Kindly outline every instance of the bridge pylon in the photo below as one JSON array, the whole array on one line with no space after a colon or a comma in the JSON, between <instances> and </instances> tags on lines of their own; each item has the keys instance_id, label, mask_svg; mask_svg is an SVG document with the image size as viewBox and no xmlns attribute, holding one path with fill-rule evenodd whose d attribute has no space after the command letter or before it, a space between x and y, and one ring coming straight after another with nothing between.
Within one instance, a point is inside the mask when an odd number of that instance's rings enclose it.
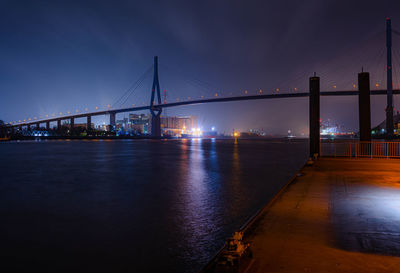
<instances>
[{"instance_id":1,"label":"bridge pylon","mask_svg":"<svg viewBox=\"0 0 400 273\"><path fill-rule=\"evenodd\" d=\"M154 72L152 90L150 104L150 110L152 117L151 131L151 135L154 137L161 137L161 119L160 117L162 112L162 108L157 105L162 105L161 104L161 97L159 80L158 73L158 56L154 56ZM154 104L155 96L157 96L157 103L159 104L155 105Z\"/></svg>"}]
</instances>

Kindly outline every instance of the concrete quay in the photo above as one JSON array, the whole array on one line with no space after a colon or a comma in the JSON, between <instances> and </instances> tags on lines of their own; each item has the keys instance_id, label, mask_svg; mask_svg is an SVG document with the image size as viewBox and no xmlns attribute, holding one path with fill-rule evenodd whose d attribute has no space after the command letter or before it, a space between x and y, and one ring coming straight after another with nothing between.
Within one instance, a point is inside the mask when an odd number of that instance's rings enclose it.
<instances>
[{"instance_id":1,"label":"concrete quay","mask_svg":"<svg viewBox=\"0 0 400 273\"><path fill-rule=\"evenodd\" d=\"M400 160L392 159L352 159L320 158L313 165L304 167L297 178L277 196L273 202L267 206L248 229L245 239L252 244L253 259L244 271L253 273L266 272L400 272Z\"/></svg>"}]
</instances>

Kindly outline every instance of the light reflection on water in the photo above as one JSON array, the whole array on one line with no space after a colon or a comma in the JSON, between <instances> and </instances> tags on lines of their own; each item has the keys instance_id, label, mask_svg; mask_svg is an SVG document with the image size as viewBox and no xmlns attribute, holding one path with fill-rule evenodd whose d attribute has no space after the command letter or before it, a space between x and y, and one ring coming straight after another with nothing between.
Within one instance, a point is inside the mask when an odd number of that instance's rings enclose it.
<instances>
[{"instance_id":1,"label":"light reflection on water","mask_svg":"<svg viewBox=\"0 0 400 273\"><path fill-rule=\"evenodd\" d=\"M4 261L0 265L0 273L12 270L21 272L38 269L42 272L197 272L221 246L226 238L239 227L272 196L306 160L307 145L303 142L290 143L262 141L193 139L164 141L145 140L129 141L66 141L1 143L0 217L0 250Z\"/></svg>"}]
</instances>

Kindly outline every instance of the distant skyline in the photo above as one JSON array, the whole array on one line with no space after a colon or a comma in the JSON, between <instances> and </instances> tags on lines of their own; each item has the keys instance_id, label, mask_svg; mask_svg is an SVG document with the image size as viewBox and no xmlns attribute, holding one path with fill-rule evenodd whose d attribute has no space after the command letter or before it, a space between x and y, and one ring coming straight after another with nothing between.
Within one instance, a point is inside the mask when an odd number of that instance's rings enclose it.
<instances>
[{"instance_id":1,"label":"distant skyline","mask_svg":"<svg viewBox=\"0 0 400 273\"><path fill-rule=\"evenodd\" d=\"M70 111L101 108L114 103L152 64L154 55L159 55L161 88L167 90L167 101L213 95L217 92L222 95L241 94L246 90L255 94L260 89L269 93L279 88L278 92L308 91L308 78L315 72L321 77L321 90L350 90L357 81L357 73L363 68L371 73L371 88L385 88L385 17L391 17L394 29L400 30L400 1L394 1L255 1L203 1L199 2L185 1L4 1L0 3L0 34L2 38L0 45L0 110L0 118L6 122ZM232 102L166 109L166 115L196 115L201 126L205 128L215 127L220 132L231 132L233 128L242 131L258 128L273 134L285 134L289 128L296 134L308 133L308 99L302 98L261 101ZM350 130L358 130L358 114L357 97L329 97L321 99L321 118L331 120ZM125 105L150 103L151 74L127 101ZM374 95L371 99L372 127L384 120L386 97ZM393 35L393 50L394 88L400 88L400 36ZM394 95L394 107L399 109L400 99ZM106 117L92 119L97 123L108 122ZM124 118L122 113L117 119Z\"/></svg>"}]
</instances>

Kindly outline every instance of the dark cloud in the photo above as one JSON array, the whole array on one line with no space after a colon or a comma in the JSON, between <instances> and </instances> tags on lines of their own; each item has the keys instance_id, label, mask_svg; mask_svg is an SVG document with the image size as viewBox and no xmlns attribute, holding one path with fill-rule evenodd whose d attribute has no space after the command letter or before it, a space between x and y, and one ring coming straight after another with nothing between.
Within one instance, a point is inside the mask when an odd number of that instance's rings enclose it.
<instances>
[{"instance_id":1,"label":"dark cloud","mask_svg":"<svg viewBox=\"0 0 400 273\"><path fill-rule=\"evenodd\" d=\"M296 87L302 90L307 89L308 77L315 71L320 75L323 89L332 89L334 85L342 89L351 89L362 66L371 72L372 82L384 85L385 17L390 16L393 20L393 27L400 29L400 1L358 1L311 0L307 1L2 1L0 5L0 61L1 118L9 121L87 107L104 106L115 101L151 64L153 55L160 55L160 77L162 88L167 90L169 100L211 94L215 92L229 93L254 92L261 88L266 93L278 88L283 91ZM271 132L284 132L289 128L299 133L307 131L307 99L228 103L170 109L167 114L196 114L206 127L214 125L222 131L229 131L233 129L264 128ZM353 98L322 99L322 116L353 129L357 129L357 100ZM138 104L149 101L151 77L129 102ZM373 97L373 123L384 118L384 99ZM394 51L398 52L400 39L394 38ZM395 74L395 84L399 85L400 76ZM398 55L395 66L400 64Z\"/></svg>"}]
</instances>

